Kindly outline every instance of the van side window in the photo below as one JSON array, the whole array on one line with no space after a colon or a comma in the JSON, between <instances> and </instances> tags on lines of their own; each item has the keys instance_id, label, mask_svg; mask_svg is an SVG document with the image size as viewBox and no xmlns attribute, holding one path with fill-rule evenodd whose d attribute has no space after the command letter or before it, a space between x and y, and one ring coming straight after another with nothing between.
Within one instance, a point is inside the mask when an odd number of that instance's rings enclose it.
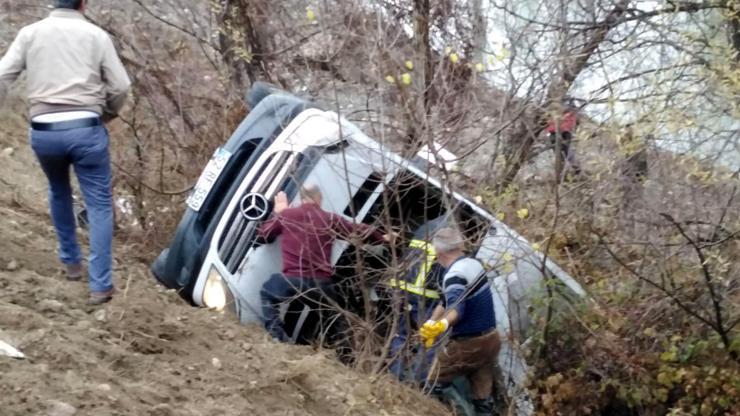
<instances>
[{"instance_id":1,"label":"van side window","mask_svg":"<svg viewBox=\"0 0 740 416\"><path fill-rule=\"evenodd\" d=\"M356 192L352 199L349 202L343 213L347 216L354 218L361 210L382 182L384 176L376 172L372 172Z\"/></svg>"}]
</instances>

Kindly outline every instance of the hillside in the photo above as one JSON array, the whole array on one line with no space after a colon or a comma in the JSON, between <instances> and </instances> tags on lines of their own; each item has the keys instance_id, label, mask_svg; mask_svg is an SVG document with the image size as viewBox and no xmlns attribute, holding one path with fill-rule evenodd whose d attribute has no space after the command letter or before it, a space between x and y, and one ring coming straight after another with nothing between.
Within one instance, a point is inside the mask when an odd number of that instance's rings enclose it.
<instances>
[{"instance_id":1,"label":"hillside","mask_svg":"<svg viewBox=\"0 0 740 416\"><path fill-rule=\"evenodd\" d=\"M109 32L134 85L120 120L109 124L115 196L127 206L117 222L116 280L123 293L100 313L84 305L85 285L64 282L55 259L55 238L46 209L45 182L27 144L23 81L17 82L0 114L0 338L21 348L30 359L16 362L0 357L0 414L43 414L57 402L67 403L83 414L446 414L437 405L383 377L376 380L340 367L328 353L270 343L260 328L235 326L222 317L190 307L154 283L146 267L170 241L188 193L215 149L229 138L249 109L243 95L255 81L266 81L344 116L377 141L407 157L436 142L460 157L456 170L434 171L435 176L489 210L580 283L589 295L588 302L572 302L547 281L529 302L508 304L510 315L526 311L525 332L517 334L531 371L527 389L539 415L727 415L740 416L740 171L718 162L740 159L740 19L736 2L632 2L617 0L560 3L505 0L499 1L195 0L92 1L86 16ZM581 109L572 147L584 175L559 175L545 127L571 101ZM22 27L47 15L50 0L0 0L0 57ZM380 372L387 338L364 341L362 351ZM519 278L509 263L520 259L504 255L502 272L508 280ZM363 329L379 324L370 313L357 322Z\"/></svg>"}]
</instances>

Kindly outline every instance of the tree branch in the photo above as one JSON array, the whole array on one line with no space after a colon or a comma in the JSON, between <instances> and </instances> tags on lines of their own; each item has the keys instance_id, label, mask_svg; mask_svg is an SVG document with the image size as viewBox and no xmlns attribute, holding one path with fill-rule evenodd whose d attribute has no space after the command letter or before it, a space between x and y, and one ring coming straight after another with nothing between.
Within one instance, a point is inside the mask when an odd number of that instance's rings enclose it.
<instances>
[{"instance_id":1,"label":"tree branch","mask_svg":"<svg viewBox=\"0 0 740 416\"><path fill-rule=\"evenodd\" d=\"M629 265L622 259L611 249L603 238L603 236L592 229L591 232L599 238L599 244L603 246L609 255L621 266L631 274L642 281L666 294L677 306L689 315L695 318L717 332L717 329L712 321L711 321L692 309L681 301L674 292L642 275Z\"/></svg>"},{"instance_id":2,"label":"tree branch","mask_svg":"<svg viewBox=\"0 0 740 416\"><path fill-rule=\"evenodd\" d=\"M724 326L724 321L722 315L722 308L721 304L722 300L716 292L713 282L713 277L709 268L708 263L703 251L696 242L688 235L680 224L670 215L666 213L660 213L660 215L676 227L679 232L689 243L692 246L698 257L701 265L702 272L706 286L711 296L716 324L715 329L719 334L726 349L729 349L731 342L728 334Z\"/></svg>"}]
</instances>

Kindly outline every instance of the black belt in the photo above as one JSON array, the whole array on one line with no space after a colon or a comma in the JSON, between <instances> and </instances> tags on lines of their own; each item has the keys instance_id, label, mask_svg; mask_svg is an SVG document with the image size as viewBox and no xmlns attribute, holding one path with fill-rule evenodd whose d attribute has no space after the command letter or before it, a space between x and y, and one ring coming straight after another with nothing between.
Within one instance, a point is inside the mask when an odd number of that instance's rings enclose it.
<instances>
[{"instance_id":1,"label":"black belt","mask_svg":"<svg viewBox=\"0 0 740 416\"><path fill-rule=\"evenodd\" d=\"M92 127L103 125L100 117L88 117L86 118L76 119L67 121L44 123L46 122L32 122L31 126L33 130L42 131L60 131Z\"/></svg>"},{"instance_id":2,"label":"black belt","mask_svg":"<svg viewBox=\"0 0 740 416\"><path fill-rule=\"evenodd\" d=\"M468 340L480 337L489 335L495 332L496 328L494 326L494 328L479 332L462 334L458 336L451 336L450 339L458 341L461 341Z\"/></svg>"}]
</instances>

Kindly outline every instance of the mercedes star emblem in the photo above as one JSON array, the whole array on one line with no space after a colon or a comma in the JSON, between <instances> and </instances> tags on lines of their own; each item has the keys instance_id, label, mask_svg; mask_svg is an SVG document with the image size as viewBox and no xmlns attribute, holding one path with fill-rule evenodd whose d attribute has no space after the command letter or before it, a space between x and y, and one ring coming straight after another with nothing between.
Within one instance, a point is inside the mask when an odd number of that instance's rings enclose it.
<instances>
[{"instance_id":1,"label":"mercedes star emblem","mask_svg":"<svg viewBox=\"0 0 740 416\"><path fill-rule=\"evenodd\" d=\"M243 197L240 203L240 210L243 217L250 221L258 221L264 219L268 213L269 207L269 202L264 196L258 193L249 193Z\"/></svg>"}]
</instances>

